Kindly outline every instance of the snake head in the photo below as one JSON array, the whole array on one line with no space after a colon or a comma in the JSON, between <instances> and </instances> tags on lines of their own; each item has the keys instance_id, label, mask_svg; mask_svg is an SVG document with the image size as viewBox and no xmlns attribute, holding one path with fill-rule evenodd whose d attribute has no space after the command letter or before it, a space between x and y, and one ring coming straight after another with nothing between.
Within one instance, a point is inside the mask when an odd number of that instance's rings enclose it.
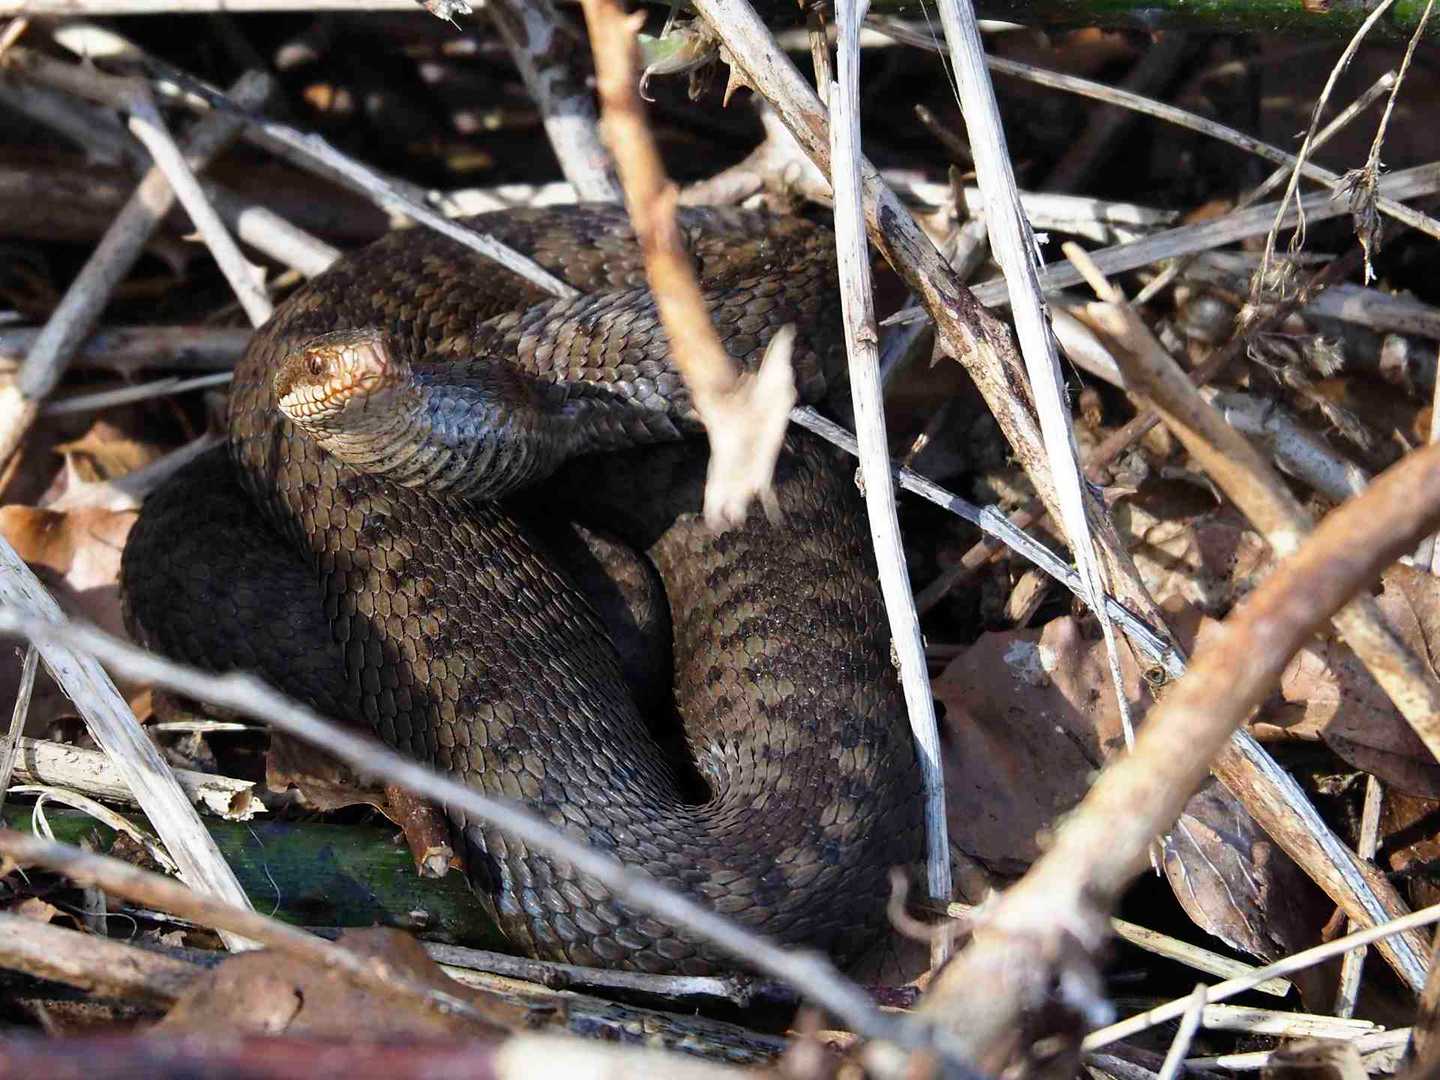
<instances>
[{"instance_id":1,"label":"snake head","mask_svg":"<svg viewBox=\"0 0 1440 1080\"><path fill-rule=\"evenodd\" d=\"M373 328L335 331L294 343L280 363L272 380L278 408L291 421L314 436L366 427L366 420L395 407L392 398L411 382L409 365L395 355L382 332Z\"/></svg>"}]
</instances>

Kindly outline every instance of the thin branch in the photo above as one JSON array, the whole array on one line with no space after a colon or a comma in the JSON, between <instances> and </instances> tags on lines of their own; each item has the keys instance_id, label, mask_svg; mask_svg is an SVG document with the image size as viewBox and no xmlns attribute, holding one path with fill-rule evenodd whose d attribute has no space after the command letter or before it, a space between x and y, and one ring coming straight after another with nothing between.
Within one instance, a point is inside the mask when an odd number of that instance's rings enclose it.
<instances>
[{"instance_id":1,"label":"thin branch","mask_svg":"<svg viewBox=\"0 0 1440 1080\"><path fill-rule=\"evenodd\" d=\"M1367 775L1365 785L1365 792L1356 852L1359 858L1373 862L1378 846L1383 795L1382 782L1373 775ZM1342 961L1341 972L1334 1011L1337 1017L1346 1018L1354 1016L1367 950L1363 948L1346 953ZM1359 928L1353 919L1346 921L1350 933Z\"/></svg>"},{"instance_id":2,"label":"thin branch","mask_svg":"<svg viewBox=\"0 0 1440 1080\"><path fill-rule=\"evenodd\" d=\"M878 337L860 192L859 24L865 0L836 7L838 81L827 86L831 108L832 168L837 254L854 416L868 519L891 636L924 785L928 891L932 900L949 901L952 891L944 786L938 730L918 618L911 590L897 512L895 488L889 480L890 463L878 359ZM931 965L937 969L949 956L950 936L939 934L932 936Z\"/></svg>"},{"instance_id":3,"label":"thin branch","mask_svg":"<svg viewBox=\"0 0 1440 1080\"><path fill-rule=\"evenodd\" d=\"M556 297L573 297L576 291L531 260L492 239L456 223L408 195L398 185L375 170L334 149L324 138L256 115L230 97L193 76L151 57L147 63L221 112L237 117L246 125L265 136L267 142L290 151L295 162L338 179L388 211L408 217L477 252Z\"/></svg>"},{"instance_id":4,"label":"thin branch","mask_svg":"<svg viewBox=\"0 0 1440 1080\"><path fill-rule=\"evenodd\" d=\"M1209 221L1176 227L1135 241L1088 253L1100 271L1111 276L1165 260L1203 252L1266 233L1279 204L1266 203ZM1431 163L1389 174L1380 180L1380 189L1397 199L1418 198L1440 190L1440 163ZM1349 212L1348 204L1328 193L1319 193L1300 200L1301 213L1311 222L1339 217ZM1081 283L1082 275L1063 259L1045 265L1040 276L1046 292L1054 292ZM974 286L972 292L983 305L996 307L1008 301L1004 280L992 279ZM925 314L904 313L884 320L884 325L897 325L925 318ZM1293 210L1285 216L1285 225L1294 224L1298 216Z\"/></svg>"},{"instance_id":5,"label":"thin branch","mask_svg":"<svg viewBox=\"0 0 1440 1080\"><path fill-rule=\"evenodd\" d=\"M0 967L77 987L102 995L162 1006L172 1005L204 970L193 964L96 935L77 932L14 914L0 913Z\"/></svg>"},{"instance_id":6,"label":"thin branch","mask_svg":"<svg viewBox=\"0 0 1440 1080\"><path fill-rule=\"evenodd\" d=\"M39 653L32 644L25 648L19 685L9 727L0 743L0 807L2 809L11 783L16 761L27 719L38 667Z\"/></svg>"},{"instance_id":7,"label":"thin branch","mask_svg":"<svg viewBox=\"0 0 1440 1080\"><path fill-rule=\"evenodd\" d=\"M986 63L993 71L1040 85L1062 90L1144 114L1228 143L1286 168L1289 177L1298 166L1299 174L1339 193L1343 191L1344 177L1307 160L1309 152L1321 144L1316 135L1298 156L1228 126L1172 105L1100 83L1003 58L987 57ZM1433 237L1440 238L1440 221L1390 198L1383 198L1376 203L1382 212ZM887 20L871 20L878 29L910 45L933 51L940 48L934 41Z\"/></svg>"},{"instance_id":8,"label":"thin branch","mask_svg":"<svg viewBox=\"0 0 1440 1080\"><path fill-rule=\"evenodd\" d=\"M1206 1001L1206 988L1199 984L1188 1000L1186 1010L1182 1016L1181 1023L1167 1052L1156 1080L1175 1080L1183 1068L1184 1059L1187 1054L1195 1033L1199 1029Z\"/></svg>"},{"instance_id":9,"label":"thin branch","mask_svg":"<svg viewBox=\"0 0 1440 1080\"><path fill-rule=\"evenodd\" d=\"M130 271L153 232L173 204L176 196L166 173L156 165L147 172L49 318L23 363L16 386L5 388L0 410L6 430L0 430L0 461L9 460L38 414L38 403L56 388L70 359L96 323L115 287ZM184 155L191 167L202 167L232 139L240 127L231 117L215 116L201 120L187 138ZM269 95L270 82L261 74L245 75L233 88L239 100L253 106ZM103 77L90 73L96 85ZM130 84L116 79L126 91Z\"/></svg>"},{"instance_id":10,"label":"thin branch","mask_svg":"<svg viewBox=\"0 0 1440 1080\"><path fill-rule=\"evenodd\" d=\"M1114 352L1131 391L1147 398L1193 457L1258 530L1279 558L1289 557L1314 531L1313 519L1257 451L1215 407L1208 403L1115 287L1096 273L1091 283L1105 303L1087 305L1085 310L1120 347ZM1432 755L1440 761L1440 683L1386 621L1373 597L1361 594L1335 614L1336 630L1385 692ZM1071 244L1066 250L1085 273L1085 255Z\"/></svg>"},{"instance_id":11,"label":"thin branch","mask_svg":"<svg viewBox=\"0 0 1440 1080\"><path fill-rule=\"evenodd\" d=\"M574 72L575 38L561 20L551 0L490 0L485 9L502 36L531 96L541 113L547 137L565 176L583 201L617 202L620 194L610 174L610 161L599 137L596 112L591 94Z\"/></svg>"},{"instance_id":12,"label":"thin branch","mask_svg":"<svg viewBox=\"0 0 1440 1080\"><path fill-rule=\"evenodd\" d=\"M245 311L252 325L259 326L269 318L272 308L253 266L246 261L216 212L207 199L185 157L171 136L147 88L139 83L129 105L129 130L143 143L158 167L163 171L174 193L182 204Z\"/></svg>"},{"instance_id":13,"label":"thin branch","mask_svg":"<svg viewBox=\"0 0 1440 1080\"><path fill-rule=\"evenodd\" d=\"M742 375L719 339L676 222L677 191L665 171L639 96L636 35L645 14L627 15L616 0L583 0L595 59L605 139L615 158L627 207L644 259L646 275L675 363L691 393L694 409L705 427L711 451L704 494L704 516L712 527L743 523L752 501L758 497L772 517L778 512L771 486L775 462L783 443L787 413L797 399L789 360L794 329L777 331L754 375Z\"/></svg>"},{"instance_id":14,"label":"thin branch","mask_svg":"<svg viewBox=\"0 0 1440 1080\"><path fill-rule=\"evenodd\" d=\"M58 643L36 643L48 670L75 704L97 744L111 757L185 878L199 890L238 905L248 905L246 894L157 748L142 729L128 705L99 663ZM29 612L37 619L54 620L64 618L58 605L8 543L0 539L0 600L9 610ZM247 947L242 938L226 937L231 949Z\"/></svg>"},{"instance_id":15,"label":"thin branch","mask_svg":"<svg viewBox=\"0 0 1440 1080\"><path fill-rule=\"evenodd\" d=\"M985 202L990 245L1004 273L1012 312L1059 509L1059 518L1084 584L1086 601L1096 615L1103 635L1117 705L1127 746L1133 745L1134 733L1114 629L1105 607L1106 581L1090 525L1090 513L1106 514L1104 507L1093 505L1081 474L1063 379L1036 266L1037 243L1022 212L999 109L986 69L983 49L970 0L937 0L961 107L976 164L978 182ZM1123 560L1110 557L1110 565L1123 565Z\"/></svg>"}]
</instances>

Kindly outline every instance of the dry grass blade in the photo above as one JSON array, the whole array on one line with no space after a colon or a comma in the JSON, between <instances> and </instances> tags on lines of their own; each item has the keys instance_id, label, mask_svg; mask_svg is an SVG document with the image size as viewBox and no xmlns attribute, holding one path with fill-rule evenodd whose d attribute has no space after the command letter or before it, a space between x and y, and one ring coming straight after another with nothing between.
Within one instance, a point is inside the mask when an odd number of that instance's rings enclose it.
<instances>
[{"instance_id":1,"label":"dry grass blade","mask_svg":"<svg viewBox=\"0 0 1440 1080\"><path fill-rule=\"evenodd\" d=\"M1005 274L1015 326L1038 415L1039 426L1066 537L1085 586L1086 599L1101 626L1126 743L1133 745L1134 733L1113 626L1105 605L1106 580L1089 522L1089 513L1106 513L1088 500L1072 429L1064 381L1036 267L1038 245L1019 204L1019 197L997 102L985 66L984 51L969 0L938 0L961 108L964 115L985 206L990 245ZM1126 566L1128 560L1112 552L1107 560L1111 566ZM1144 593L1137 579L1134 590ZM1100 535L1113 538L1113 529Z\"/></svg>"},{"instance_id":2,"label":"dry grass blade","mask_svg":"<svg viewBox=\"0 0 1440 1080\"><path fill-rule=\"evenodd\" d=\"M753 499L759 498L772 515L776 510L769 484L795 397L789 357L793 334L776 334L758 370L749 377L738 372L715 331L676 222L677 191L667 177L645 117L638 91L639 69L635 34L644 21L643 12L631 17L612 0L585 0L584 7L595 57L604 137L616 160L628 208L645 261L646 272L676 364L692 394L695 411L705 425L711 449L703 512L712 527L742 523Z\"/></svg>"},{"instance_id":3,"label":"dry grass blade","mask_svg":"<svg viewBox=\"0 0 1440 1080\"><path fill-rule=\"evenodd\" d=\"M93 328L113 291L143 253L144 245L177 198L169 173L157 165L148 171L54 311L27 354L16 384L0 391L0 462L9 459L38 415L39 402L56 388L70 359ZM241 127L232 117L216 116L200 121L187 140L182 158L192 167L201 167L224 147ZM233 90L238 100L252 107L268 96L270 83L263 75L249 75L237 82ZM132 89L130 83L92 74L88 80L82 75L76 88L96 91L116 83L127 94ZM61 65L54 65L69 77L74 75Z\"/></svg>"},{"instance_id":4,"label":"dry grass blade","mask_svg":"<svg viewBox=\"0 0 1440 1080\"><path fill-rule=\"evenodd\" d=\"M1205 988L1207 1002L1216 1003L1249 991L1260 979L1292 975L1307 968L1397 935L1440 923L1440 905L1433 905L1403 917L1308 949L1257 969L1250 975L1230 979ZM1173 1001L1091 1033L1084 1039L1083 1050L1092 1051L1130 1037L1148 1028L1182 1016L1191 1002L1188 997Z\"/></svg>"},{"instance_id":5,"label":"dry grass blade","mask_svg":"<svg viewBox=\"0 0 1440 1080\"><path fill-rule=\"evenodd\" d=\"M839 11L838 83L829 85L836 238L851 387L868 518L891 635L924 782L925 802L927 885L931 899L949 901L952 889L940 743L919 622L911 591L897 512L895 487L889 481L890 467L868 251L860 196L859 15L855 5L842 5ZM949 957L949 935L937 934L932 938L931 963L936 968Z\"/></svg>"}]
</instances>

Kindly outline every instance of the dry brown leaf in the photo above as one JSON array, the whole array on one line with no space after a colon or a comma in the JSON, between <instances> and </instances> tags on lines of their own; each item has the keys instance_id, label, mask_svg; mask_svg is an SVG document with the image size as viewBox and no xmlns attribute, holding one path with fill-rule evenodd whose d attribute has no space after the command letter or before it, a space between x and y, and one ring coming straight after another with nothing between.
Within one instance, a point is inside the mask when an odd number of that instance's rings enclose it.
<instances>
[{"instance_id":1,"label":"dry brown leaf","mask_svg":"<svg viewBox=\"0 0 1440 1080\"><path fill-rule=\"evenodd\" d=\"M1406 886L1408 897L1416 909L1440 902L1440 886L1434 869L1440 864L1440 802L1387 791L1383 804L1381 827L1383 864L1393 873L1401 876Z\"/></svg>"},{"instance_id":2,"label":"dry brown leaf","mask_svg":"<svg viewBox=\"0 0 1440 1080\"><path fill-rule=\"evenodd\" d=\"M170 1034L224 1031L374 1039L468 1037L504 1034L524 1022L525 1009L499 1002L446 976L409 934L389 929L371 929L344 933L338 943L357 953L380 960L390 971L473 1003L500 1021L492 1025L423 1005L412 996L361 987L350 979L312 962L269 950L235 954L197 980L154 1030Z\"/></svg>"},{"instance_id":3,"label":"dry brown leaf","mask_svg":"<svg viewBox=\"0 0 1440 1080\"><path fill-rule=\"evenodd\" d=\"M55 449L64 456L73 479L89 483L111 481L158 460L165 452L162 447L132 439L121 429L104 421L97 421L81 438L56 445Z\"/></svg>"},{"instance_id":4,"label":"dry brown leaf","mask_svg":"<svg viewBox=\"0 0 1440 1080\"><path fill-rule=\"evenodd\" d=\"M1039 837L1084 795L1103 761L1124 746L1102 640L1082 633L1075 618L1060 618L1039 630L989 634L951 663L933 685L945 708L945 757L948 818L952 842L966 854L999 873L1018 874L1039 854ZM1315 894L1293 862L1270 843L1228 793L1212 784L1191 800L1164 849L1166 874L1183 907L1199 927L1237 948L1268 959L1313 942L1326 913L1310 905ZM1135 666L1125 653L1126 690L1138 719L1143 707Z\"/></svg>"},{"instance_id":5,"label":"dry brown leaf","mask_svg":"<svg viewBox=\"0 0 1440 1080\"><path fill-rule=\"evenodd\" d=\"M137 516L134 511L115 511L92 508L63 513L29 506L0 506L0 533L33 569L68 613L81 617L114 634L124 635L118 589L119 567L125 539Z\"/></svg>"},{"instance_id":6,"label":"dry brown leaf","mask_svg":"<svg viewBox=\"0 0 1440 1080\"><path fill-rule=\"evenodd\" d=\"M1117 524L1127 538L1144 586L1160 605L1182 600L1211 615L1222 615L1255 585L1274 562L1267 544L1230 508L1222 507L1193 512L1193 500L1171 494L1121 502L1114 510Z\"/></svg>"},{"instance_id":7,"label":"dry brown leaf","mask_svg":"<svg viewBox=\"0 0 1440 1080\"><path fill-rule=\"evenodd\" d=\"M1333 639L1302 650L1287 667L1280 688L1285 701L1301 710L1300 720L1288 728L1297 735L1317 734L1346 762L1411 795L1440 799L1440 767L1388 698L1348 648ZM1386 573L1378 603L1388 622L1434 674L1434 659L1440 646L1440 578L1399 564Z\"/></svg>"},{"instance_id":8,"label":"dry brown leaf","mask_svg":"<svg viewBox=\"0 0 1440 1080\"><path fill-rule=\"evenodd\" d=\"M945 770L950 838L963 852L1000 873L1020 873L1038 854L1037 837L1084 794L1103 759L1123 742L1102 640L1087 638L1074 618L1055 619L1042 629L988 634L954 660L933 683L934 694L945 707ZM1137 711L1141 706L1138 673L1126 652L1124 665L1128 697Z\"/></svg>"},{"instance_id":9,"label":"dry brown leaf","mask_svg":"<svg viewBox=\"0 0 1440 1080\"><path fill-rule=\"evenodd\" d=\"M57 917L63 914L59 908L38 897L27 897L8 911L16 915L43 923L50 923Z\"/></svg>"},{"instance_id":10,"label":"dry brown leaf","mask_svg":"<svg viewBox=\"0 0 1440 1080\"><path fill-rule=\"evenodd\" d=\"M350 769L338 760L303 742L272 730L266 757L266 787L276 792L294 789L304 805L315 810L326 812L357 805L369 805L389 816L386 795L380 787L361 783Z\"/></svg>"},{"instance_id":11,"label":"dry brown leaf","mask_svg":"<svg viewBox=\"0 0 1440 1080\"><path fill-rule=\"evenodd\" d=\"M1231 947L1271 961L1317 943L1326 918L1333 908L1293 861L1277 847L1229 793L1212 779L1190 802L1163 846L1165 872L1181 905L1196 924Z\"/></svg>"}]
</instances>

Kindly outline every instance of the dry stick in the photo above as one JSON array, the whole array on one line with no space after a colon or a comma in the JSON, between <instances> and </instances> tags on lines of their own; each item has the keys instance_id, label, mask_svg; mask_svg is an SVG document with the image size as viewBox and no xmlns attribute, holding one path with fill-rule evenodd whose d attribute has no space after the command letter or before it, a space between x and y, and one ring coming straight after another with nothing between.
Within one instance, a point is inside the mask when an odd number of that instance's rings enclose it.
<instances>
[{"instance_id":1,"label":"dry stick","mask_svg":"<svg viewBox=\"0 0 1440 1080\"><path fill-rule=\"evenodd\" d=\"M150 684L264 721L279 730L312 743L364 775L394 783L504 831L530 847L571 865L577 872L592 877L622 901L712 941L745 965L770 974L830 1011L860 1035L918 1049L930 1045L931 1034L924 1025L878 1012L862 989L836 970L827 958L812 951L787 949L637 872L557 828L524 805L489 796L406 758L370 738L336 724L245 674L214 676L171 662L84 625L65 622L58 612L38 617L13 606L0 606L0 632L33 640L44 651L55 646L78 649L134 681Z\"/></svg>"},{"instance_id":2,"label":"dry stick","mask_svg":"<svg viewBox=\"0 0 1440 1080\"><path fill-rule=\"evenodd\" d=\"M704 494L704 515L711 527L742 523L753 499L759 497L773 516L777 509L770 483L795 395L789 361L793 330L776 333L755 375L742 377L717 335L675 218L677 190L667 177L638 96L638 50L635 38L645 14L627 15L616 0L585 0L583 5L594 52L605 140L616 160L629 213L644 260L647 279L675 362L692 394L693 408L705 426L711 451Z\"/></svg>"},{"instance_id":3,"label":"dry stick","mask_svg":"<svg viewBox=\"0 0 1440 1080\"><path fill-rule=\"evenodd\" d=\"M1266 233L1279 203L1267 203L1205 222L1173 228L1141 239L1088 253L1101 272L1114 275L1166 260L1206 251ZM1389 174L1380 180L1380 188L1396 199L1420 197L1440 190L1440 163L1431 163ZM1339 217L1349 212L1348 205L1325 192L1301 199L1301 211L1307 220L1316 221ZM1066 261L1060 260L1044 266L1041 280L1046 291L1056 291L1080 283L1083 277ZM1008 299L1004 280L992 279L972 287L973 295L986 306L1000 306ZM885 325L900 325L926 316L904 312L883 321ZM1286 225L1293 224L1298 216L1293 209L1285 217Z\"/></svg>"},{"instance_id":4,"label":"dry stick","mask_svg":"<svg viewBox=\"0 0 1440 1080\"><path fill-rule=\"evenodd\" d=\"M1366 110L1396 84L1396 74L1393 70L1383 74L1362 94L1343 109L1315 136L1312 149L1317 150L1325 145L1354 119ZM1144 286L1135 299L1136 306L1144 306L1183 273L1193 262L1197 256L1190 256L1169 265ZM1234 209L1244 209L1254 204L1288 179L1293 163L1287 162L1276 169L1257 186L1244 194L1236 201Z\"/></svg>"},{"instance_id":5,"label":"dry stick","mask_svg":"<svg viewBox=\"0 0 1440 1080\"><path fill-rule=\"evenodd\" d=\"M1105 939L1105 914L1142 864L1149 845L1169 827L1249 714L1273 689L1290 658L1347 602L1440 521L1440 446L1415 451L1376 479L1365 493L1328 515L1298 552L1283 562L1228 618L1191 664L1189 672L1154 706L1132 753L1107 766L1078 808L1059 824L1051 847L1016 886L1003 895L969 949L938 975L921 1010L955 1029L970 1061L990 1061L999 1041L1012 1034L1020 1018L1048 999L1061 959L1093 955Z\"/></svg>"},{"instance_id":6,"label":"dry stick","mask_svg":"<svg viewBox=\"0 0 1440 1080\"><path fill-rule=\"evenodd\" d=\"M1396 919L1302 951L1257 969L1248 975L1231 979L1206 987L1206 1000L1210 1003L1219 1002L1251 990L1257 979L1288 976L1354 950L1378 943L1397 934L1411 933L1440 921L1440 903ZM1083 1041L1082 1048L1089 1052L1130 1037L1155 1025L1178 1018L1188 1006L1189 997L1165 1004L1090 1033Z\"/></svg>"},{"instance_id":7,"label":"dry stick","mask_svg":"<svg viewBox=\"0 0 1440 1080\"><path fill-rule=\"evenodd\" d=\"M39 658L38 652L33 645L25 648L20 681L9 727L0 746L0 809L3 807L11 782L32 696Z\"/></svg>"},{"instance_id":8,"label":"dry stick","mask_svg":"<svg viewBox=\"0 0 1440 1080\"><path fill-rule=\"evenodd\" d=\"M582 201L618 202L619 193L610 175L609 160L598 134L595 108L589 90L576 78L574 59L575 42L550 0L492 0L485 8L504 40L530 94L540 111L547 136L563 173Z\"/></svg>"},{"instance_id":9,"label":"dry stick","mask_svg":"<svg viewBox=\"0 0 1440 1080\"><path fill-rule=\"evenodd\" d=\"M1157 1080L1175 1080L1182 1069L1185 1056L1196 1032L1200 1026L1206 1000L1204 985L1198 985L1188 1001L1186 1010L1182 1017L1180 1026L1167 1052L1161 1068L1157 1076Z\"/></svg>"},{"instance_id":10,"label":"dry stick","mask_svg":"<svg viewBox=\"0 0 1440 1080\"><path fill-rule=\"evenodd\" d=\"M340 973L367 987L388 994L402 994L440 1012L452 1014L489 1025L497 1022L495 1016L476 1004L400 974L381 958L366 958L315 935L251 911L206 897L168 878L111 857L98 855L12 830L0 829L0 854L17 865L39 867L62 875L82 886L95 887L142 905L257 942L319 967Z\"/></svg>"},{"instance_id":11,"label":"dry stick","mask_svg":"<svg viewBox=\"0 0 1440 1080\"><path fill-rule=\"evenodd\" d=\"M1148 928L1112 916L1110 926L1117 937L1142 949L1211 975L1218 975L1226 978L1247 976L1258 970L1254 965L1225 956ZM1285 979L1269 979L1256 984L1252 989L1281 998L1288 997L1293 985ZM945 906L944 913L954 920L970 920L976 909L974 905L953 902Z\"/></svg>"},{"instance_id":12,"label":"dry stick","mask_svg":"<svg viewBox=\"0 0 1440 1080\"><path fill-rule=\"evenodd\" d=\"M1364 860L1373 861L1377 850L1383 797L1382 783L1373 775L1367 775L1359 836L1356 848L1357 855ZM1359 992L1364 963L1368 950L1361 948L1348 953L1343 957L1335 1007L1336 1016L1344 1018L1353 1017ZM1346 922L1350 933L1359 928L1352 918Z\"/></svg>"},{"instance_id":13,"label":"dry stick","mask_svg":"<svg viewBox=\"0 0 1440 1080\"><path fill-rule=\"evenodd\" d=\"M115 287L128 274L155 229L174 203L175 193L165 173L157 165L148 171L59 303L23 363L17 385L0 390L0 412L8 426L0 434L0 462L10 459L37 415L39 404L59 383L68 362L97 321ZM185 156L194 167L203 167L240 129L235 119L218 115L200 120L186 141ZM268 95L270 83L265 76L252 73L242 77L232 90L248 105L258 104Z\"/></svg>"},{"instance_id":14,"label":"dry stick","mask_svg":"<svg viewBox=\"0 0 1440 1080\"><path fill-rule=\"evenodd\" d=\"M1201 394L1115 287L1096 273L1091 284L1106 303L1087 305L1086 311L1121 347L1114 352L1130 390L1146 398L1209 476L1254 525L1280 559L1293 554L1314 529L1313 519L1280 477L1244 436ZM1334 627L1386 693L1433 756L1440 761L1440 683L1386 621L1373 597L1361 594L1335 615ZM1067 244L1066 251L1085 272L1084 251Z\"/></svg>"},{"instance_id":15,"label":"dry stick","mask_svg":"<svg viewBox=\"0 0 1440 1080\"><path fill-rule=\"evenodd\" d=\"M203 181L202 189L226 223L242 241L281 264L294 269L306 277L318 276L342 255L339 249L305 231L273 211L217 183Z\"/></svg>"},{"instance_id":16,"label":"dry stick","mask_svg":"<svg viewBox=\"0 0 1440 1080\"><path fill-rule=\"evenodd\" d=\"M252 334L251 329L194 325L190 326L158 326L104 327L93 330L79 344L70 365L78 368L108 370L123 374L134 374L147 369L177 368L198 371L224 371L232 368ZM25 327L0 328L0 371L14 371L33 348L41 330Z\"/></svg>"},{"instance_id":17,"label":"dry stick","mask_svg":"<svg viewBox=\"0 0 1440 1080\"><path fill-rule=\"evenodd\" d=\"M157 166L164 172L169 183L232 289L253 326L260 326L270 317L272 307L254 267L246 261L214 209L207 200L185 158L168 131L147 87L143 83L137 85L129 107L129 129L145 146Z\"/></svg>"},{"instance_id":18,"label":"dry stick","mask_svg":"<svg viewBox=\"0 0 1440 1080\"><path fill-rule=\"evenodd\" d=\"M228 384L233 378L233 372L219 372L186 379L172 377L141 384L70 396L51 401L41 408L41 415L48 416L70 415L78 413L96 411L155 398L172 396L190 391Z\"/></svg>"},{"instance_id":19,"label":"dry stick","mask_svg":"<svg viewBox=\"0 0 1440 1080\"><path fill-rule=\"evenodd\" d=\"M162 1006L172 1005L204 970L193 964L99 936L66 929L9 913L0 913L0 967L87 990L96 994Z\"/></svg>"},{"instance_id":20,"label":"dry stick","mask_svg":"<svg viewBox=\"0 0 1440 1080\"><path fill-rule=\"evenodd\" d=\"M890 469L898 485L967 521L1013 549L1083 599L1083 585L1077 572L1043 544L1019 529L993 506L976 506L928 479L893 461ZM1112 597L1106 596L1106 603L1109 616L1121 625L1139 650L1154 661L1169 677L1178 678L1184 671L1183 658L1170 641ZM791 420L822 437L853 456L860 456L856 438L842 427L807 407L798 407L790 413Z\"/></svg>"},{"instance_id":21,"label":"dry stick","mask_svg":"<svg viewBox=\"0 0 1440 1080\"><path fill-rule=\"evenodd\" d=\"M59 788L112 802L134 805L135 797L112 761L102 752L53 741L21 738L14 770L15 776L31 784ZM189 798L203 811L232 820L249 820L268 811L256 793L258 781L242 780L212 773L175 768L174 775Z\"/></svg>"},{"instance_id":22,"label":"dry stick","mask_svg":"<svg viewBox=\"0 0 1440 1080\"><path fill-rule=\"evenodd\" d=\"M1133 745L1133 726L1114 630L1105 608L1106 582L1087 518L1090 512L1105 514L1104 508L1087 507L1087 491L1079 464L1064 382L1037 272L1035 238L1020 208L1016 184L996 98L986 70L984 53L971 0L937 0L957 89L984 202L991 249L1002 268L1011 302L1011 309L1060 512L1058 517L1086 588L1086 600L1100 624L1126 745Z\"/></svg>"},{"instance_id":23,"label":"dry stick","mask_svg":"<svg viewBox=\"0 0 1440 1080\"><path fill-rule=\"evenodd\" d=\"M757 998L785 1000L790 998L789 989L773 983L760 983L746 975L673 976L585 967L433 942L424 942L426 953L439 964L527 981L552 989L639 993L663 997L675 1002L686 1000L723 1001L742 1008L752 1005Z\"/></svg>"},{"instance_id":24,"label":"dry stick","mask_svg":"<svg viewBox=\"0 0 1440 1080\"><path fill-rule=\"evenodd\" d=\"M202 891L248 908L247 896L167 764L105 672L95 660L58 644L41 644L39 650L48 670L76 706L97 744L109 755L189 884ZM0 603L51 620L64 618L58 605L8 543L0 539ZM224 938L231 949L244 948L248 943L234 935Z\"/></svg>"},{"instance_id":25,"label":"dry stick","mask_svg":"<svg viewBox=\"0 0 1440 1080\"><path fill-rule=\"evenodd\" d=\"M934 900L949 901L952 891L944 786L938 731L919 622L914 604L899 527L895 489L888 476L890 465L878 356L878 339L860 193L859 22L865 0L841 3L836 8L838 81L827 86L831 105L832 173L836 242L851 391L867 514L892 641L923 780L928 895ZM936 934L931 939L931 964L934 969L949 958L950 935Z\"/></svg>"}]
</instances>

